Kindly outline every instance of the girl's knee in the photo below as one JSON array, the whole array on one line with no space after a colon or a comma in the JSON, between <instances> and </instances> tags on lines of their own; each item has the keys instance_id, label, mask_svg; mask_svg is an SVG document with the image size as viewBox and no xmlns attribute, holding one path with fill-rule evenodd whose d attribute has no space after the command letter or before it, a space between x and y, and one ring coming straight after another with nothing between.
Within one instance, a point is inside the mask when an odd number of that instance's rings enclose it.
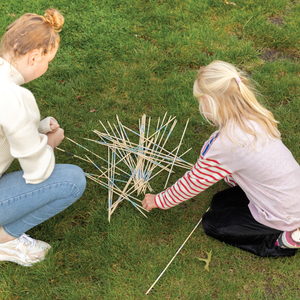
<instances>
[{"instance_id":1,"label":"girl's knee","mask_svg":"<svg viewBox=\"0 0 300 300\"><path fill-rule=\"evenodd\" d=\"M211 236L212 232L215 231L215 221L212 217L212 212L209 211L204 214L202 218L202 224L205 234Z\"/></svg>"},{"instance_id":2,"label":"girl's knee","mask_svg":"<svg viewBox=\"0 0 300 300\"><path fill-rule=\"evenodd\" d=\"M216 193L212 198L210 208L211 206L211 210L219 209L223 207L222 203L224 200L223 195L223 191Z\"/></svg>"},{"instance_id":3,"label":"girl's knee","mask_svg":"<svg viewBox=\"0 0 300 300\"><path fill-rule=\"evenodd\" d=\"M205 234L211 237L221 240L223 236L226 236L227 227L226 224L219 223L220 217L219 213L217 213L213 211L207 211L203 216L202 223Z\"/></svg>"}]
</instances>

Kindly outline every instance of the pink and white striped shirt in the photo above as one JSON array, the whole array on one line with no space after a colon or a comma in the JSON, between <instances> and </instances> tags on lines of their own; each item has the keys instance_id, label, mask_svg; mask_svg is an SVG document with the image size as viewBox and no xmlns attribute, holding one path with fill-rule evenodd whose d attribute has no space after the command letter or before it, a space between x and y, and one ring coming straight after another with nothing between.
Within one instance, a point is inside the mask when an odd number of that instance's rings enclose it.
<instances>
[{"instance_id":1,"label":"pink and white striped shirt","mask_svg":"<svg viewBox=\"0 0 300 300\"><path fill-rule=\"evenodd\" d=\"M232 141L232 135L229 139L230 134L215 132L204 145L201 150L200 157L194 167L189 171L173 185L164 191L155 196L155 202L157 206L162 209L167 209L193 197L200 193L218 181L223 179L231 186L239 185L246 194L250 202L249 208L253 216L258 222L270 227L285 231L295 230L293 229L300 227L300 167L289 150L284 145L280 139L274 139L268 138L264 141L262 137L266 135L257 123L251 121L251 126L259 133L256 144L252 135L246 134L236 127L237 134L241 143L237 144Z\"/></svg>"},{"instance_id":2,"label":"pink and white striped shirt","mask_svg":"<svg viewBox=\"0 0 300 300\"><path fill-rule=\"evenodd\" d=\"M205 143L201 151L200 157L194 167L189 171L172 186L163 192L155 196L155 202L158 207L162 209L167 209L172 207L186 200L190 199L203 191L221 179L229 177L231 174L230 170L224 165L221 164L216 160L205 158L204 157L214 142L218 137L218 131ZM232 178L228 180L233 187L235 184Z\"/></svg>"}]
</instances>

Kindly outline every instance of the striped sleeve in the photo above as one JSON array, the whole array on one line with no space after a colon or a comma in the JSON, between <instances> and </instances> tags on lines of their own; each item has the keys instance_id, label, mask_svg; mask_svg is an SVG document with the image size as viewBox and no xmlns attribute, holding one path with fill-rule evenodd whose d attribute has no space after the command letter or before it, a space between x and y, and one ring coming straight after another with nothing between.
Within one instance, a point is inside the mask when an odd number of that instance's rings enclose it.
<instances>
[{"instance_id":1,"label":"striped sleeve","mask_svg":"<svg viewBox=\"0 0 300 300\"><path fill-rule=\"evenodd\" d=\"M229 176L224 177L224 181L229 185L232 187L239 185L235 182L235 181L231 175L227 175Z\"/></svg>"},{"instance_id":2,"label":"striped sleeve","mask_svg":"<svg viewBox=\"0 0 300 300\"><path fill-rule=\"evenodd\" d=\"M206 159L201 156L196 163L193 168L189 171L172 186L160 193L155 196L155 202L158 208L164 209L168 209L185 201L195 196L203 191L215 183L222 179L231 174L227 167L219 163L216 160Z\"/></svg>"}]
</instances>

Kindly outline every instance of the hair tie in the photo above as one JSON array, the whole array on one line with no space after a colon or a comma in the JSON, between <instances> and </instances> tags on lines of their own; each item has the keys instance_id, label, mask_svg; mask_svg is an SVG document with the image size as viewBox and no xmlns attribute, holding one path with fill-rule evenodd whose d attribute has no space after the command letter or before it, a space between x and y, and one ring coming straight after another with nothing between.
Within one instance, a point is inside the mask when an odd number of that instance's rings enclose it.
<instances>
[{"instance_id":1,"label":"hair tie","mask_svg":"<svg viewBox=\"0 0 300 300\"><path fill-rule=\"evenodd\" d=\"M239 78L241 77L236 77L235 80L238 85L241 81L242 82L243 81Z\"/></svg>"}]
</instances>

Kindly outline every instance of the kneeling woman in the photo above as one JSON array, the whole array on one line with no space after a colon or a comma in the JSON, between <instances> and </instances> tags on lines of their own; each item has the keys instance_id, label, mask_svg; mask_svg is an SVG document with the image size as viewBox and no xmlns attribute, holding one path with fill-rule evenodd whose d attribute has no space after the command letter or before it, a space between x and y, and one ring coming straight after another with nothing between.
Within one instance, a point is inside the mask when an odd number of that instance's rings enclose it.
<instances>
[{"instance_id":1,"label":"kneeling woman","mask_svg":"<svg viewBox=\"0 0 300 300\"><path fill-rule=\"evenodd\" d=\"M45 242L35 240L24 233L30 229L62 211L73 203L83 194L86 184L84 173L79 167L72 165L56 165L53 149L60 144L64 137L64 132L54 118L48 117L40 122L40 113L35 99L31 92L20 86L43 75L48 68L49 62L55 57L60 41L58 32L64 23L64 18L57 10L48 9L44 17L34 14L25 14L7 28L1 42L0 75L0 229L0 261L12 261L25 266L29 266L42 260L50 246ZM19 161L22 171L4 173L15 158Z\"/></svg>"}]
</instances>

